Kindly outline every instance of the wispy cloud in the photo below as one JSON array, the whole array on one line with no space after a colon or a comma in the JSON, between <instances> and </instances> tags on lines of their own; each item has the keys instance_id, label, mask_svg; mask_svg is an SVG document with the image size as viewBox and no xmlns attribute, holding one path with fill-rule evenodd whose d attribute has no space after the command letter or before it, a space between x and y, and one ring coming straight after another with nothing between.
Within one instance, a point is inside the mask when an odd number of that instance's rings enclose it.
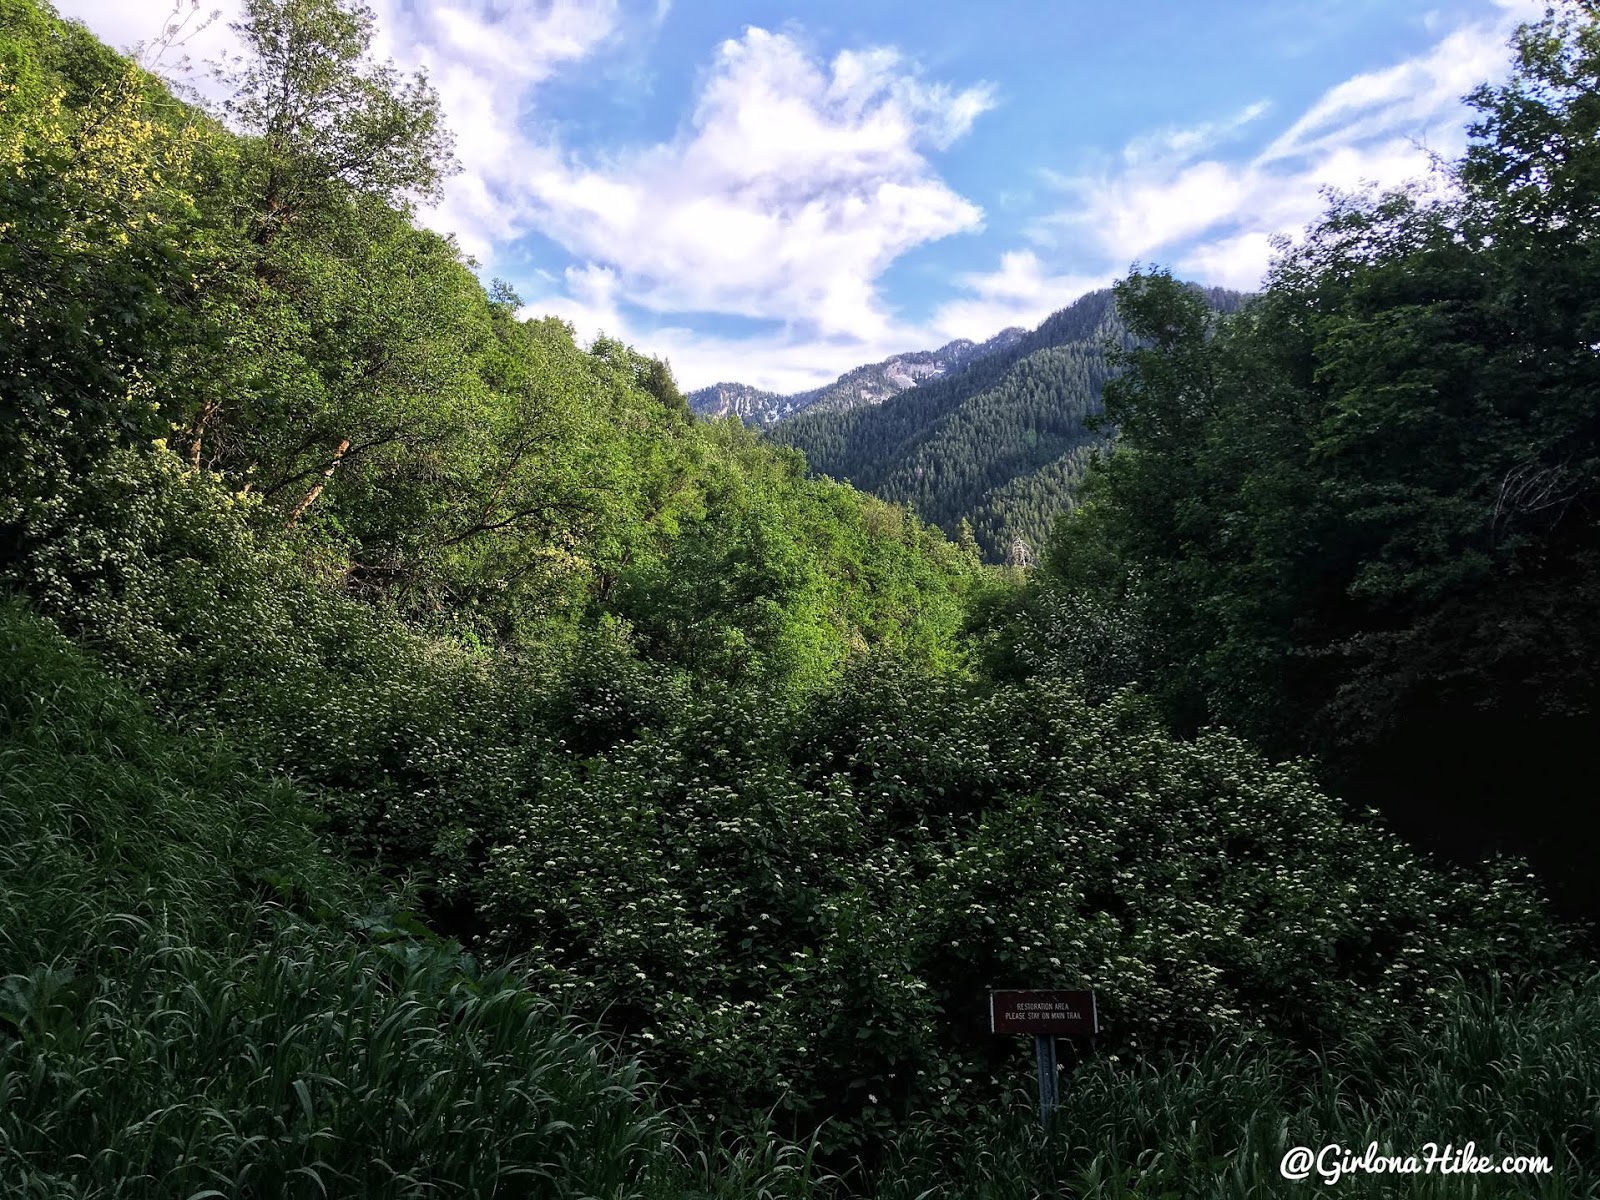
<instances>
[{"instance_id":1,"label":"wispy cloud","mask_svg":"<svg viewBox=\"0 0 1600 1200\"><path fill-rule=\"evenodd\" d=\"M890 50L840 54L827 64L818 63L792 37L752 28L720 47L684 136L612 161L584 162L573 156L545 159L520 174L531 221L585 262L608 266L624 281L632 303L663 313L705 312L797 322L829 336L846 330L866 339L880 335L890 321L875 287L877 278L896 257L919 244L978 227L983 213L940 180L922 152L962 135L987 104L980 90L952 91L925 83Z\"/></svg>"},{"instance_id":2,"label":"wispy cloud","mask_svg":"<svg viewBox=\"0 0 1600 1200\"><path fill-rule=\"evenodd\" d=\"M501 247L528 230L529 202L520 176L545 164L559 163L563 153L550 137L523 131L539 88L561 72L590 59L625 32L624 13L617 0L553 0L539 5L511 6L480 0L412 5L402 0L375 0L380 38L374 50L406 67L425 69L439 95L463 170L447 185L442 203L421 216L441 232L455 233L466 252L491 265Z\"/></svg>"},{"instance_id":3,"label":"wispy cloud","mask_svg":"<svg viewBox=\"0 0 1600 1200\"><path fill-rule=\"evenodd\" d=\"M1391 140L1397 135L1425 133L1446 125L1459 136L1459 98L1503 67L1508 28L1481 24L1452 31L1423 55L1380 70L1358 75L1328 90L1260 154L1255 163L1261 167L1310 160L1358 146Z\"/></svg>"},{"instance_id":4,"label":"wispy cloud","mask_svg":"<svg viewBox=\"0 0 1600 1200\"><path fill-rule=\"evenodd\" d=\"M1475 84L1503 73L1507 62L1506 40L1514 24L1533 15L1524 0L1505 0L1499 18L1444 30L1428 51L1380 70L1363 73L1333 86L1252 154L1223 154L1226 147L1261 131L1272 110L1263 102L1207 123L1152 132L1130 141L1120 155L1053 178L1065 201L1036 228L1034 240L1049 261L1030 265L1030 275L1065 280L1103 270L1121 274L1133 261L1156 260L1203 281L1244 289L1258 286L1269 263L1273 235L1293 236L1322 211L1324 189L1352 190L1370 184L1385 188L1429 177L1437 156L1452 158L1465 146L1463 97ZM952 301L942 311L953 315L990 298L1017 270L1012 251L993 272L964 278L972 298Z\"/></svg>"},{"instance_id":5,"label":"wispy cloud","mask_svg":"<svg viewBox=\"0 0 1600 1200\"><path fill-rule=\"evenodd\" d=\"M1170 127L1142 135L1127 143L1122 152L1122 160L1127 167L1134 169L1188 161L1201 154L1210 152L1230 141L1269 112L1272 106L1269 100L1259 100L1231 115L1195 125Z\"/></svg>"},{"instance_id":6,"label":"wispy cloud","mask_svg":"<svg viewBox=\"0 0 1600 1200\"><path fill-rule=\"evenodd\" d=\"M924 334L900 328L878 288L879 277L896 258L918 245L980 227L984 214L940 179L927 155L964 136L993 101L986 87L952 88L930 80L892 48L850 51L822 60L792 35L751 28L719 45L683 133L669 141L608 158L587 156L516 133L521 143L464 180L483 188L487 209L509 224L495 235L502 244L529 228L560 243L576 260L558 286L529 297L530 309L563 315L586 337L601 328L670 356L684 381L699 385L732 376L784 392L810 386L850 366L919 344ZM714 314L778 323L777 331L737 338L696 335L673 321L677 314ZM667 321L642 336L627 310L646 310Z\"/></svg>"},{"instance_id":7,"label":"wispy cloud","mask_svg":"<svg viewBox=\"0 0 1600 1200\"><path fill-rule=\"evenodd\" d=\"M940 339L963 337L981 341L1010 326L1033 327L1050 314L1091 290L1111 284L1113 272L1077 272L1055 273L1047 270L1033 249L1006 251L997 271L963 274L956 282L965 294L938 307L930 324Z\"/></svg>"}]
</instances>

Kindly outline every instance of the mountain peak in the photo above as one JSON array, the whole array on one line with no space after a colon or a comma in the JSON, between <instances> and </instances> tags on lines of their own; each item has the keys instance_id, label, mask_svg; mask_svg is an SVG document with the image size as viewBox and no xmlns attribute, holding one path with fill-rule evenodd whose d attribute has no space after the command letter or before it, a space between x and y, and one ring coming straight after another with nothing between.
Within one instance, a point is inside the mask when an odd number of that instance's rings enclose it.
<instances>
[{"instance_id":1,"label":"mountain peak","mask_svg":"<svg viewBox=\"0 0 1600 1200\"><path fill-rule=\"evenodd\" d=\"M879 362L854 368L827 386L785 396L737 382L722 382L690 392L687 399L693 412L713 418L735 415L749 425L766 426L806 410L837 411L881 403L906 390L940 378L990 354L1005 350L1025 336L1027 331L1012 326L982 343L957 338L935 350L912 351L895 355Z\"/></svg>"}]
</instances>

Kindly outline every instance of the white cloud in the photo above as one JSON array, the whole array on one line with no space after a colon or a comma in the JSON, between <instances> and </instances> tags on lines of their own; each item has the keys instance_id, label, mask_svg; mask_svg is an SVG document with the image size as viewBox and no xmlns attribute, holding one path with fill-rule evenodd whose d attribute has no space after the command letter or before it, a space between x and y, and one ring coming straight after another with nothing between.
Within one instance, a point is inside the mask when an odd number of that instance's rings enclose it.
<instances>
[{"instance_id":1,"label":"white cloud","mask_svg":"<svg viewBox=\"0 0 1600 1200\"><path fill-rule=\"evenodd\" d=\"M592 56L629 30L616 4L571 3L499 20L485 7L403 12L393 0L379 22L390 31L396 60L428 67L456 134L464 173L448 185L443 205L424 219L457 233L465 249L492 265L497 250L531 230L556 241L576 260L556 289L530 299L530 307L564 316L586 337L600 329L629 338L619 299L660 314L710 313L786 323L785 334L755 340L708 338L696 346L686 331L649 333L649 349L670 352L687 383L712 382L692 362L805 387L857 362L842 357L909 346L877 290L877 278L893 260L915 246L980 226L983 213L942 182L926 156L965 135L994 101L987 87L952 88L927 78L892 48L845 51L824 62L793 36L752 27L718 46L684 130L671 140L603 157L566 147L537 113L537 87L558 70ZM815 356L803 379L785 362L787 346L810 346Z\"/></svg>"},{"instance_id":2,"label":"white cloud","mask_svg":"<svg viewBox=\"0 0 1600 1200\"><path fill-rule=\"evenodd\" d=\"M645 328L630 319L619 303L623 296L620 279L606 267L568 268L559 286L524 307L523 316L553 315L571 322L583 337L599 331L669 360L680 385L688 391L717 382L739 382L785 395L817 387L866 362L879 361L895 353L932 344L933 334L921 329L892 328L880 337L867 339L844 334L829 337L808 333L800 336L781 327L751 334L721 336L675 324Z\"/></svg>"},{"instance_id":3,"label":"white cloud","mask_svg":"<svg viewBox=\"0 0 1600 1200\"><path fill-rule=\"evenodd\" d=\"M980 226L982 211L950 189L935 173L923 153L962 135L990 101L982 89L955 91L926 83L894 51L845 52L821 64L790 36L752 28L721 45L685 133L673 140L607 161L585 163L568 154L535 157L506 180L526 195L525 220L585 262L604 264L618 273L632 302L658 312L706 312L792 321L828 334L879 337L891 324L875 285L888 263L914 246Z\"/></svg>"},{"instance_id":4,"label":"white cloud","mask_svg":"<svg viewBox=\"0 0 1600 1200\"><path fill-rule=\"evenodd\" d=\"M1173 265L1182 276L1214 286L1220 286L1242 291L1252 291L1258 287L1265 275L1274 251L1271 234L1257 230L1201 243L1188 251Z\"/></svg>"},{"instance_id":5,"label":"white cloud","mask_svg":"<svg viewBox=\"0 0 1600 1200\"><path fill-rule=\"evenodd\" d=\"M667 357L681 385L689 390L716 382L740 382L785 395L821 386L863 363L879 361L912 347L923 348L927 344L921 334L895 335L868 341L845 338L797 339L780 335L759 335L735 338L713 336L683 327L652 331L648 341L634 340L637 345L648 344L652 353Z\"/></svg>"},{"instance_id":6,"label":"white cloud","mask_svg":"<svg viewBox=\"0 0 1600 1200\"><path fill-rule=\"evenodd\" d=\"M546 276L551 288L524 306L524 316L554 315L572 323L582 338L599 331L669 360L680 383L687 391L716 382L739 382L785 394L806 390L830 381L862 363L878 361L911 348L925 348L938 339L933 331L891 325L875 337L862 337L848 331L825 336L812 331L796 331L777 323L763 331L725 337L673 323L645 327L631 318L621 303L627 296L619 275L608 267L569 267L559 281Z\"/></svg>"},{"instance_id":7,"label":"white cloud","mask_svg":"<svg viewBox=\"0 0 1600 1200\"><path fill-rule=\"evenodd\" d=\"M462 147L468 171L446 199L452 219L475 210L490 246L532 229L560 243L576 259L557 287L529 298L529 310L563 316L586 338L601 329L669 357L687 387L733 378L785 392L814 386L863 361L922 345L930 335L898 325L878 292L877 279L893 259L919 244L979 227L983 213L941 181L926 156L964 135L994 101L985 87L954 89L929 80L891 48L843 52L824 62L795 37L751 27L718 47L686 126L675 139L608 157L583 156L486 112L477 125L504 141L481 155ZM743 337L705 336L671 323L673 313L736 316L781 324L778 331ZM669 325L641 332L619 306L624 296L629 305L668 316Z\"/></svg>"},{"instance_id":8,"label":"white cloud","mask_svg":"<svg viewBox=\"0 0 1600 1200\"><path fill-rule=\"evenodd\" d=\"M1095 178L1084 178L1075 182L1076 204L1056 219L1088 243L1098 243L1109 259L1123 264L1141 258L1152 251L1203 232L1244 209L1254 189L1251 172L1236 165L1208 159L1173 169L1138 170Z\"/></svg>"},{"instance_id":9,"label":"white cloud","mask_svg":"<svg viewBox=\"0 0 1600 1200\"><path fill-rule=\"evenodd\" d=\"M506 194L506 164L550 152L533 149L518 127L532 90L566 66L584 60L620 32L621 20L617 0L557 0L508 6L492 0L449 0L416 5L405 0L368 0L376 16L375 54L408 70L425 69L440 98L464 171L449 182L442 204L420 215L425 223L442 232L456 233L465 251L487 262L493 258L497 246L524 231L515 196ZM58 0L58 11L82 22L108 43L124 51L157 37L174 13L174 0ZM157 64L164 73L212 95L205 70L208 63L240 52L239 40L229 27L242 14L242 0L200 0L195 21L206 28ZM179 70L181 55L190 59L191 71ZM191 0L180 0L180 14L189 12Z\"/></svg>"},{"instance_id":10,"label":"white cloud","mask_svg":"<svg viewBox=\"0 0 1600 1200\"><path fill-rule=\"evenodd\" d=\"M419 5L400 0L374 0L379 35L374 51L408 69L424 69L438 93L463 171L447 183L441 204L421 215L424 222L439 231L456 234L466 253L492 264L498 248L526 231L526 205L515 180L518 169L560 158L555 145L532 142L520 129L535 90L563 70L588 59L623 32L623 16L616 0L550 0L541 4L508 6L489 0L467 0Z\"/></svg>"},{"instance_id":11,"label":"white cloud","mask_svg":"<svg viewBox=\"0 0 1600 1200\"><path fill-rule=\"evenodd\" d=\"M615 1L570 0L508 13L482 2L410 7L397 0L381 0L379 15L387 52L405 66L425 66L442 99L464 171L447 185L443 204L422 218L438 229L456 232L465 250L492 266L499 249L532 231L561 243L584 270L605 268L631 302L660 313L710 313L789 321L821 333L880 338L893 324L876 289L876 279L899 254L925 242L978 227L983 213L940 181L925 155L964 135L993 101L985 87L955 89L927 80L892 48L844 52L822 63L793 36L752 27L719 45L685 130L672 140L611 155L585 154L565 145L537 110L537 85L632 31ZM570 293L566 309L580 314L591 307L589 297ZM641 24L658 25L668 8L660 4Z\"/></svg>"},{"instance_id":12,"label":"white cloud","mask_svg":"<svg viewBox=\"0 0 1600 1200\"><path fill-rule=\"evenodd\" d=\"M1003 253L1000 267L994 272L965 274L958 281L968 294L940 305L931 323L941 337L983 340L1010 326L1033 327L1049 315L1091 290L1109 285L1114 277L1109 271L1098 274L1054 274L1047 272L1034 250L1022 250Z\"/></svg>"},{"instance_id":13,"label":"white cloud","mask_svg":"<svg viewBox=\"0 0 1600 1200\"><path fill-rule=\"evenodd\" d=\"M1186 127L1172 127L1134 138L1123 149L1123 159L1130 166L1185 162L1224 143L1266 114L1272 106L1268 100L1253 102L1237 113L1217 120Z\"/></svg>"},{"instance_id":14,"label":"white cloud","mask_svg":"<svg viewBox=\"0 0 1600 1200\"><path fill-rule=\"evenodd\" d=\"M1260 124L1268 106L1257 103L1232 116L1186 128L1161 130L1132 140L1117 157L1053 180L1069 202L1034 231L1034 240L1071 269L1008 252L996 272L962 279L970 296L946 304L944 313L984 315L992 310L993 292L1009 278L1070 280L1092 276L1097 265L1119 274L1135 261L1160 260L1194 279L1249 291L1260 284L1270 260L1274 235L1294 236L1323 211L1324 189L1355 190L1370 184L1385 188L1431 177L1435 154L1448 159L1464 148L1467 115L1461 98L1481 81L1501 75L1507 63L1506 40L1515 24L1531 15L1532 0L1499 0L1500 18L1445 31L1428 51L1386 68L1357 75L1330 88L1253 156L1222 156L1218 147Z\"/></svg>"}]
</instances>

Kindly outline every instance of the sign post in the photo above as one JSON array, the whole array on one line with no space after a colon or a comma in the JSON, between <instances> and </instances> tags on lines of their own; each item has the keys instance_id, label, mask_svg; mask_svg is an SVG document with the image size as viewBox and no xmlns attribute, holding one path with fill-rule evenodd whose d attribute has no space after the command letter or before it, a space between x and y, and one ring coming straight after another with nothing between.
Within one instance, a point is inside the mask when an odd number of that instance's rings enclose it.
<instances>
[{"instance_id":1,"label":"sign post","mask_svg":"<svg viewBox=\"0 0 1600 1200\"><path fill-rule=\"evenodd\" d=\"M1099 1032L1097 1007L1093 991L1049 990L1012 990L990 992L991 1032L997 1034L1032 1034L1035 1042L1041 1122L1048 1127L1050 1115L1057 1103L1058 1066L1055 1040L1057 1036L1093 1036Z\"/></svg>"},{"instance_id":2,"label":"sign post","mask_svg":"<svg viewBox=\"0 0 1600 1200\"><path fill-rule=\"evenodd\" d=\"M1057 1103L1058 1069L1055 1035L1036 1034L1034 1038L1038 1078L1039 1100L1041 1122L1047 1126L1051 1114Z\"/></svg>"}]
</instances>

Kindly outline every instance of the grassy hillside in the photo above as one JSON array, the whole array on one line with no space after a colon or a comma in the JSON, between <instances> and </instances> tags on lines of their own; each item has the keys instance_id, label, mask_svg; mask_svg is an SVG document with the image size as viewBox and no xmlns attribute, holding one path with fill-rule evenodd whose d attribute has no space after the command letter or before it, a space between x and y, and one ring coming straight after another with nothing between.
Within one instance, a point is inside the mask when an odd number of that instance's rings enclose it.
<instances>
[{"instance_id":1,"label":"grassy hillside","mask_svg":"<svg viewBox=\"0 0 1600 1200\"><path fill-rule=\"evenodd\" d=\"M19 1196L413 1196L425 1189L463 1195L694 1196L696 1173L679 1160L637 1068L579 1032L509 972L483 970L455 944L432 936L395 901L333 857L304 793L232 751L214 732L180 734L157 721L143 702L13 602L0 609L0 683L0 1189Z\"/></svg>"}]
</instances>

